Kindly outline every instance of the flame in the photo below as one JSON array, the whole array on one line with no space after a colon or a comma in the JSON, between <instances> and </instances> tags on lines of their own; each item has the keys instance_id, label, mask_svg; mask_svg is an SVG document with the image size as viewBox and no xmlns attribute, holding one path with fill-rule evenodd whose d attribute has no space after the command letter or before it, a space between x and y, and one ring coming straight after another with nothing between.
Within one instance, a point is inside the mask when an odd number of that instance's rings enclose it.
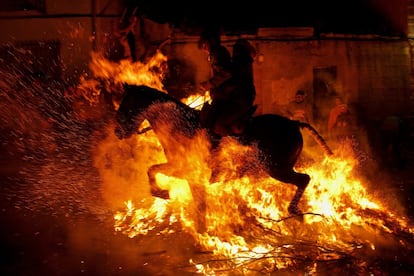
<instances>
[{"instance_id":1,"label":"flame","mask_svg":"<svg viewBox=\"0 0 414 276\"><path fill-rule=\"evenodd\" d=\"M86 101L91 106L95 106L101 102L101 96L105 93L112 95L112 104L116 110L119 106L119 101L122 97L123 91L122 84L145 85L166 92L162 83L167 67L167 57L161 51L157 50L155 54L148 59L147 63L136 62L126 59L116 62L106 59L102 53L98 52L92 52L89 66L92 72L91 76L85 75L80 77L79 83L76 89L69 96Z\"/></svg>"},{"instance_id":2,"label":"flame","mask_svg":"<svg viewBox=\"0 0 414 276\"><path fill-rule=\"evenodd\" d=\"M318 261L338 259L342 256L351 255L357 249L363 248L375 251L378 244L385 243L377 234L400 232L413 234L414 228L403 214L398 213L378 198L374 197L367 187L367 180L355 172L358 164L348 147L339 148L333 157L323 156L316 150L312 157L315 162L299 164L295 170L307 172L312 177L299 205L305 212L300 218L289 216L287 209L296 187L273 179L261 172L256 148L239 145L233 138L224 138L221 145L213 157L209 158L209 145L204 135L198 135L191 144L192 148L182 149L182 160L173 165L182 178L161 174L155 176L160 187L169 191L169 200L152 197L148 191L142 192L143 187L149 188L147 170L151 165L165 163L166 158L157 136L151 131L120 141L111 133L100 145L94 160L109 190L106 199L114 202L114 191L118 191L116 201L123 201L123 207L118 207L114 216L115 230L132 238L154 232L165 235L176 230L187 231L207 254L189 260L198 274L213 275L223 270L231 270L245 273L253 269L266 273L302 265L309 274L316 271ZM149 65L125 63L113 64L95 55L91 65L96 76L111 79L116 83L146 84L162 91L159 75L150 69L166 61L164 57L159 53ZM195 95L181 101L189 105L206 101L210 97L206 95ZM132 192L118 193L124 189L130 191L132 186L139 187L140 193ZM101 160L110 160L110 166ZM220 169L211 171L211 167Z\"/></svg>"},{"instance_id":3,"label":"flame","mask_svg":"<svg viewBox=\"0 0 414 276\"><path fill-rule=\"evenodd\" d=\"M414 227L408 224L406 218L388 209L386 205L371 196L361 180L355 175L354 170L357 164L351 156L347 158L337 153L335 157L325 157L316 164L297 169L309 173L312 179L301 201L302 208L305 212L302 223L291 217L286 212L288 204L294 193L294 187L257 173L257 168L251 168L253 176L237 177L237 172L244 162L254 160L256 154L254 149L242 146L232 139L226 139L215 160L225 171L217 177L213 184L208 181L211 171L204 166L191 168L180 167L189 179L197 178L201 176L204 180L197 183L199 190L203 190L204 199L190 186L188 181L163 175L157 175L158 184L169 191L171 197L168 201L154 197L152 206L141 208L129 200L126 209L117 211L115 218L115 230L125 234L132 238L138 235L146 235L151 231L168 232L175 228L184 229L193 236L203 249L225 260L203 264L203 260L190 260L195 266L198 272L207 275L213 275L216 270L234 268L265 267L271 271L294 267L301 258L300 248L314 246L312 249L307 248L308 254L313 254L316 261L334 259L341 254L351 254L356 247L366 247L375 252L378 237L373 238L372 234L381 231L391 233L397 229L402 229L409 233L413 233ZM190 158L200 158L199 154L188 152ZM203 160L191 159L203 165ZM156 136L152 133L152 142L156 141ZM200 212L199 205L203 205L205 209ZM309 267L310 271L317 263L313 263ZM152 160L161 163L165 161ZM200 204L196 201L205 201Z\"/></svg>"},{"instance_id":4,"label":"flame","mask_svg":"<svg viewBox=\"0 0 414 276\"><path fill-rule=\"evenodd\" d=\"M186 104L192 108L197 109L195 110L200 110L205 102L210 102L211 100L210 93L211 92L207 91L203 94L195 94L181 100L182 102Z\"/></svg>"},{"instance_id":5,"label":"flame","mask_svg":"<svg viewBox=\"0 0 414 276\"><path fill-rule=\"evenodd\" d=\"M147 63L133 62L127 59L122 60L119 62L113 62L104 58L102 54L98 52L92 52L91 57L90 69L92 70L94 76L98 78L109 79L116 84L120 84L125 83L139 85L146 85L162 91L164 90L162 79L166 64L167 58L161 51L157 51L156 54L151 57Z\"/></svg>"},{"instance_id":6,"label":"flame","mask_svg":"<svg viewBox=\"0 0 414 276\"><path fill-rule=\"evenodd\" d=\"M101 52L91 52L91 61L89 66L92 72L92 77L81 76L76 90L71 91L72 95L67 95L76 98L81 98L87 102L90 106L96 106L100 101L100 97L104 91L113 95L112 102L116 110L119 105L119 99L122 97L123 89L121 88L123 84L140 85L145 85L167 93L163 84L163 79L167 70L167 57L161 51L157 50L155 54L149 58L146 63L138 62L133 62L128 59L125 59L118 62L107 60ZM194 94L180 100L193 108L200 110L203 104L211 100L209 90L202 94Z\"/></svg>"}]
</instances>

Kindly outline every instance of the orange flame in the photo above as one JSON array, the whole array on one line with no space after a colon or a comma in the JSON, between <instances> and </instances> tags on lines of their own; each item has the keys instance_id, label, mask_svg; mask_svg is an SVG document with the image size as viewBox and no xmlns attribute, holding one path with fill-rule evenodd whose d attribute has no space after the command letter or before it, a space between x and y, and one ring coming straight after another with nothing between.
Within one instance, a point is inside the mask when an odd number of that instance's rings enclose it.
<instances>
[{"instance_id":1,"label":"orange flame","mask_svg":"<svg viewBox=\"0 0 414 276\"><path fill-rule=\"evenodd\" d=\"M252 176L237 177L236 173L242 162L255 159L254 149L243 147L231 139L226 139L215 162L220 163L224 174L219 176L213 184L208 181L211 172L201 158L199 153L187 152L194 162L198 162L201 166L192 168L180 167L176 169L184 170L189 180L201 176L204 180L198 183L204 191L204 199L193 190L187 180L158 175L157 179L160 186L169 190L171 199L166 200L154 198L151 206L141 208L128 199L126 210L117 212L115 216L115 230L124 233L132 238L138 235L144 235L163 224L166 228L159 233L166 233L175 227L186 229L205 250L211 251L213 255L225 257L232 262L224 264L204 265L191 260L199 272L209 275L223 266L248 266L256 259L255 265L265 267L270 266L274 269L281 269L295 266L292 257L304 243L311 243L331 249L330 254L317 249L315 260L335 258L334 250L349 254L355 249L355 244L375 250L378 237L373 238L372 234L381 231L389 233L397 229L403 229L409 233L413 233L414 227L408 224L405 217L388 209L386 205L371 197L361 181L352 173L356 162L351 158L337 157L323 158L320 163L299 169L309 173L312 179L301 201L302 208L307 212L303 217L303 222L299 222L294 218L290 218L286 211L288 204L294 193L295 187L256 173L256 168L252 168ZM197 208L199 201L204 201L206 208L201 214ZM162 148L158 144L151 155L162 155ZM153 132L146 137L153 143L157 139ZM164 156L158 160L153 160L153 164L165 162ZM140 143L148 143L140 136ZM135 154L143 155L142 151L138 150ZM136 181L131 177L131 184ZM106 148L106 152L114 150Z\"/></svg>"},{"instance_id":2,"label":"orange flame","mask_svg":"<svg viewBox=\"0 0 414 276\"><path fill-rule=\"evenodd\" d=\"M104 58L101 53L93 52L91 55L92 59L91 60L90 67L93 72L94 76L98 78L109 79L116 84L120 84L125 83L139 85L145 85L159 90L164 91L162 80L165 69L167 58L161 51L157 51L156 54L151 57L147 63L135 62L125 59L117 63Z\"/></svg>"},{"instance_id":3,"label":"orange flame","mask_svg":"<svg viewBox=\"0 0 414 276\"><path fill-rule=\"evenodd\" d=\"M67 95L83 99L91 106L97 105L100 101L100 97L104 91L112 95L112 102L116 110L119 104L119 100L122 96L123 91L122 84L145 85L166 92L162 83L167 67L167 58L161 51L157 51L154 55L150 57L147 63L135 62L125 59L118 62L111 61L105 58L102 53L96 52L91 52L91 61L89 65L92 72L91 78L86 78L85 76L81 76L79 85L73 95Z\"/></svg>"}]
</instances>

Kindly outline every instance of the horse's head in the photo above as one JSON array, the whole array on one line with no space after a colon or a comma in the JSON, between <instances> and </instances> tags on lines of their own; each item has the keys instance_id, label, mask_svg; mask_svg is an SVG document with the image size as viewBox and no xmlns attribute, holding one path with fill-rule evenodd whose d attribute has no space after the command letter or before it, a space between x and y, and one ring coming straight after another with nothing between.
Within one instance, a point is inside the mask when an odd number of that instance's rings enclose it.
<instances>
[{"instance_id":1,"label":"horse's head","mask_svg":"<svg viewBox=\"0 0 414 276\"><path fill-rule=\"evenodd\" d=\"M124 85L125 92L116 114L116 121L115 134L120 139L128 138L134 134L146 132L137 130L142 123L146 119L154 129L158 129L162 126L169 126L180 129L184 133L194 129L199 124L199 112L191 108L178 100L163 92L146 86Z\"/></svg>"}]
</instances>

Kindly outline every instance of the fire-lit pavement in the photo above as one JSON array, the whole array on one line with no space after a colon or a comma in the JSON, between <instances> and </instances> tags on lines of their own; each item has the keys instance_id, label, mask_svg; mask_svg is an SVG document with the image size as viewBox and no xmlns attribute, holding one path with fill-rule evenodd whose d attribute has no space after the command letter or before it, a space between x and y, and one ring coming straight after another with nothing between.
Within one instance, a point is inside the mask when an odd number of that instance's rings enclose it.
<instances>
[{"instance_id":1,"label":"fire-lit pavement","mask_svg":"<svg viewBox=\"0 0 414 276\"><path fill-rule=\"evenodd\" d=\"M188 259L194 254L194 244L187 234L179 232L168 237L153 235L132 239L114 231L113 215L105 210L99 210L98 179L95 171L85 172L81 167L90 165L88 160L78 160L81 173L73 171L49 171L42 169L42 160L30 159L23 155L13 156L4 151L2 157L0 216L1 229L0 234L0 275L178 275L187 275L186 268L179 265L188 263ZM32 194L38 184L37 179L49 188L35 192L39 198ZM78 184L84 179L86 187L75 190L71 178ZM68 165L66 157L59 155L60 160L64 167ZM46 173L50 174L50 179L44 178ZM61 187L57 185L65 185L73 187ZM72 151L71 158L76 158ZM43 180L38 174L43 174ZM43 202L52 200L57 202Z\"/></svg>"}]
</instances>

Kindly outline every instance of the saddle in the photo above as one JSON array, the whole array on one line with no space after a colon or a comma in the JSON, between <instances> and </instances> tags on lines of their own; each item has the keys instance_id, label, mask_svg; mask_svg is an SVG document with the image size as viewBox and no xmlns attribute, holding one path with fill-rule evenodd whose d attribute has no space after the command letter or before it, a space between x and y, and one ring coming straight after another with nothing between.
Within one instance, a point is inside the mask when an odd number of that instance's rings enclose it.
<instances>
[{"instance_id":1,"label":"saddle","mask_svg":"<svg viewBox=\"0 0 414 276\"><path fill-rule=\"evenodd\" d=\"M250 107L244 111L234 111L234 113L229 113L226 115L223 114L221 110L225 108L226 103L225 102L220 105L213 106L207 103L205 103L201 111L200 116L201 125L210 131L213 135L218 137L229 136L239 136L243 134L246 125L249 120L253 115L257 109L259 105L254 105Z\"/></svg>"},{"instance_id":2,"label":"saddle","mask_svg":"<svg viewBox=\"0 0 414 276\"><path fill-rule=\"evenodd\" d=\"M234 122L231 126L231 131L230 135L239 136L243 134L246 126L248 122L253 116L253 115L256 111L258 107L258 105L253 105L235 121Z\"/></svg>"},{"instance_id":3,"label":"saddle","mask_svg":"<svg viewBox=\"0 0 414 276\"><path fill-rule=\"evenodd\" d=\"M235 137L239 139L240 138L244 135L245 129L249 121L253 116L258 107L258 105L252 105L247 111L243 113L234 121L233 121L231 125L227 127L226 132L227 133L223 133L219 134L213 131L212 126L208 127L207 128L212 143L212 147L213 149L217 148L220 144L222 138L226 136L230 136Z\"/></svg>"}]
</instances>

